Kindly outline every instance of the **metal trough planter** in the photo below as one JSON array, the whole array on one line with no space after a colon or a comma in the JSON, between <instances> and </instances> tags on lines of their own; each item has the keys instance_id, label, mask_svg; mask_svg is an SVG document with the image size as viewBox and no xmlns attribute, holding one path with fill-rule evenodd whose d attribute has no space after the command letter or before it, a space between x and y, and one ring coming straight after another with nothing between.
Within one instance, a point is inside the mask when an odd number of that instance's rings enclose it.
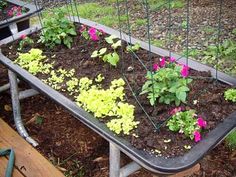
<instances>
[{"instance_id":1,"label":"metal trough planter","mask_svg":"<svg viewBox=\"0 0 236 177\"><path fill-rule=\"evenodd\" d=\"M30 17L39 11L36 6L19 0L7 0L7 2L13 4L17 6L24 7L27 9L27 12L19 16L12 17L4 20L0 21L0 40L1 40L10 36L15 33L22 31L29 28L30 26Z\"/></svg>"},{"instance_id":2,"label":"metal trough planter","mask_svg":"<svg viewBox=\"0 0 236 177\"><path fill-rule=\"evenodd\" d=\"M138 170L141 166L154 173L165 174L172 174L177 173L192 167L196 164L212 149L225 138L225 136L233 130L236 126L236 112L235 112L229 116L205 137L202 141L198 143L187 153L185 155L172 158L157 157L145 151L134 148L129 142L122 138L117 136L107 128L105 124L101 123L99 120L76 105L74 102L67 98L57 91L53 89L25 70L15 64L1 53L0 54L0 62L10 70L10 80L14 80L15 82L11 82L12 94L18 95L14 89L16 87L16 76L25 81L33 88L61 105L71 113L73 114L75 118L82 122L105 139L110 143L110 177L126 176ZM132 44L139 42L142 48L148 50L148 44L143 42L112 29L85 19L72 18L77 22L79 22L88 26L97 27L98 29L102 29L109 34L114 34L121 37L124 41L130 39ZM215 78L215 69L211 68L207 66L189 59L188 63L190 68L201 71L210 71ZM236 85L236 79L218 71L217 76L219 80L232 85ZM124 167L120 168L120 152L124 153L134 161ZM152 52L162 56L168 56L169 52L165 50L152 46L151 48ZM180 58L179 63L185 63L186 59L174 54L172 55L176 58ZM39 29L25 30L24 35L26 32L29 34ZM4 43L8 43L12 41L12 38L8 38L1 42ZM15 35L15 39L19 38L23 32ZM13 106L14 112L16 112L15 108ZM18 97L14 98L18 100Z\"/></svg>"}]
</instances>

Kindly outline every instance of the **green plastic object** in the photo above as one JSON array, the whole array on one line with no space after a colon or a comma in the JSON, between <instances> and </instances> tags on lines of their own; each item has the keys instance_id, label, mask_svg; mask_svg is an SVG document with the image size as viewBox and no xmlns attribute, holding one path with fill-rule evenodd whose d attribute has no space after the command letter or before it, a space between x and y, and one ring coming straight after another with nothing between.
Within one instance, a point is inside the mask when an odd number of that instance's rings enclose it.
<instances>
[{"instance_id":1,"label":"green plastic object","mask_svg":"<svg viewBox=\"0 0 236 177\"><path fill-rule=\"evenodd\" d=\"M0 149L0 156L5 156L9 155L9 159L6 171L5 173L5 177L12 177L12 174L14 165L15 157L14 150L12 149Z\"/></svg>"}]
</instances>

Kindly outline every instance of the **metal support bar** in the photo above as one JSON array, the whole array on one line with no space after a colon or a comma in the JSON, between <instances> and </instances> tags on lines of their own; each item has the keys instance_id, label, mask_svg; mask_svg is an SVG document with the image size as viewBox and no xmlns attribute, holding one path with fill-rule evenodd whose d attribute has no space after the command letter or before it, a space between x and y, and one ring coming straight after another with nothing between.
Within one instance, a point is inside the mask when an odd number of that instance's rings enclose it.
<instances>
[{"instance_id":1,"label":"metal support bar","mask_svg":"<svg viewBox=\"0 0 236 177\"><path fill-rule=\"evenodd\" d=\"M120 169L120 176L118 177L126 177L135 172L139 170L140 168L141 170L141 166L135 162L132 162L128 164Z\"/></svg>"},{"instance_id":2,"label":"metal support bar","mask_svg":"<svg viewBox=\"0 0 236 177\"><path fill-rule=\"evenodd\" d=\"M39 92L33 89L29 89L24 91L19 92L19 99L21 100L29 97L34 96L38 94L39 94Z\"/></svg>"},{"instance_id":3,"label":"metal support bar","mask_svg":"<svg viewBox=\"0 0 236 177\"><path fill-rule=\"evenodd\" d=\"M110 142L109 144L110 146L109 163L110 163L109 172L109 177L126 177L131 174L135 172L141 168L142 167L135 162L132 162L121 168L120 167L120 149L116 147L113 143Z\"/></svg>"},{"instance_id":4,"label":"metal support bar","mask_svg":"<svg viewBox=\"0 0 236 177\"><path fill-rule=\"evenodd\" d=\"M8 83L2 86L0 86L0 92L2 92L8 90L10 87L10 83ZM17 83L19 83L19 80L17 78Z\"/></svg>"},{"instance_id":5,"label":"metal support bar","mask_svg":"<svg viewBox=\"0 0 236 177\"><path fill-rule=\"evenodd\" d=\"M10 88L10 84L8 84L10 83L6 84L0 87L0 92L2 92L8 90Z\"/></svg>"},{"instance_id":6,"label":"metal support bar","mask_svg":"<svg viewBox=\"0 0 236 177\"><path fill-rule=\"evenodd\" d=\"M15 125L19 134L24 138L31 144L35 147L39 144L29 136L23 124L21 117L20 105L19 96L17 80L16 74L13 72L9 70L8 69L8 74L10 83L10 87L12 103L13 113Z\"/></svg>"},{"instance_id":7,"label":"metal support bar","mask_svg":"<svg viewBox=\"0 0 236 177\"><path fill-rule=\"evenodd\" d=\"M120 152L119 148L117 148L114 144L110 142L109 144L110 146L109 163L110 164L109 169L109 177L119 177L120 173Z\"/></svg>"},{"instance_id":8,"label":"metal support bar","mask_svg":"<svg viewBox=\"0 0 236 177\"><path fill-rule=\"evenodd\" d=\"M12 34L14 34L18 33L18 28L16 23L13 23L9 25L10 30Z\"/></svg>"}]
</instances>

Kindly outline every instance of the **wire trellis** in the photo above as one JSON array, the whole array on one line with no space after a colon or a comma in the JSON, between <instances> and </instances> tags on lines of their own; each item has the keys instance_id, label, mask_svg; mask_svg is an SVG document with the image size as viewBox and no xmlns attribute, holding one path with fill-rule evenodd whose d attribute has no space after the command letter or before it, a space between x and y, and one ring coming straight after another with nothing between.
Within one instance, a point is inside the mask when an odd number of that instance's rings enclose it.
<instances>
[{"instance_id":1,"label":"wire trellis","mask_svg":"<svg viewBox=\"0 0 236 177\"><path fill-rule=\"evenodd\" d=\"M156 62L152 56L152 49L153 41L160 40L163 35L164 44L158 47L168 50L168 56L160 56L171 58L176 51L175 47L176 39L184 36L184 39L180 39L181 48L186 52L181 54L180 53L181 58L176 58L176 61L185 58L185 65L188 66L190 58L191 58L190 53L193 49L191 46L192 41L190 40L192 31L200 27L190 21L193 19L191 18L193 5L194 0L182 0L183 6L181 9L183 13L179 16L176 16L176 9L173 7L177 0L162 0L160 4L155 6L155 10L149 5L156 1L157 5L159 1L151 0L140 0L136 1L126 0L115 0L112 7L116 10L117 16L113 18L118 20L118 25L113 26L119 31L119 33L121 40L129 41L126 44L122 43L122 45L131 45L133 35L132 24L135 20L135 15L131 6L135 4L136 6L141 7L139 14L144 15L142 20L146 23L142 27L143 39L148 43L148 65L143 62L136 52L131 51L132 57L132 66L133 70L128 73L126 72L124 55L125 55L123 50L121 50L121 72L138 105L139 105L148 119L157 131L169 118L160 121L150 115L139 100L139 95L141 88L137 86L135 79L136 71L135 73L134 63L138 62L143 66L143 70L148 71L153 71L152 65ZM65 7L68 17L71 21L75 21L75 17L78 17L80 23L81 14L78 8L85 2L73 0L54 0L50 1L38 0L33 0L34 3L38 9L42 7L46 10L38 14L39 22L43 28L42 19L47 18L44 14L45 11L49 11L53 8L58 7ZM214 2L218 12L217 17L216 32L212 35L206 36L205 39L207 41L213 37L216 39L214 45L217 46L217 50L214 63L215 67L216 82L218 77L220 57L220 47L222 44L222 35L223 27L222 23L224 4L224 0L219 0ZM156 28L160 34L159 37L152 31ZM158 14L157 20L153 18L153 12ZM122 34L128 34L128 39L123 39L124 35ZM132 78L131 82L127 77L127 73ZM151 79L154 83L153 75L151 73ZM153 88L153 100L154 98L154 85ZM93 2L95 1L86 1L86 3ZM204 48L201 43L200 49ZM165 23L161 24L164 18ZM203 79L213 79L208 77ZM158 15L162 13L166 15Z\"/></svg>"}]
</instances>

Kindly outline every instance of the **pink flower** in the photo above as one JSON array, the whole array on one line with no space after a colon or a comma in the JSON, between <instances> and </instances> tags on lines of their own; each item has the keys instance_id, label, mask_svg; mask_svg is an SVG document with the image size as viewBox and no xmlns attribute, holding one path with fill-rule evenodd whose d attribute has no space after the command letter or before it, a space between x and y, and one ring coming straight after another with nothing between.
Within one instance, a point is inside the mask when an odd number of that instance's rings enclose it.
<instances>
[{"instance_id":1,"label":"pink flower","mask_svg":"<svg viewBox=\"0 0 236 177\"><path fill-rule=\"evenodd\" d=\"M99 39L99 38L97 34L97 30L96 29L92 27L92 28L89 29L88 32L90 36L90 38L94 41L100 40Z\"/></svg>"},{"instance_id":2,"label":"pink flower","mask_svg":"<svg viewBox=\"0 0 236 177\"><path fill-rule=\"evenodd\" d=\"M160 61L160 67L165 67L166 62L164 56Z\"/></svg>"},{"instance_id":3,"label":"pink flower","mask_svg":"<svg viewBox=\"0 0 236 177\"><path fill-rule=\"evenodd\" d=\"M92 34L94 35L90 35L91 39L94 41L95 41L99 40L99 36L98 38L97 34Z\"/></svg>"},{"instance_id":4,"label":"pink flower","mask_svg":"<svg viewBox=\"0 0 236 177\"><path fill-rule=\"evenodd\" d=\"M26 35L24 34L23 33L20 37L22 40L26 38Z\"/></svg>"},{"instance_id":5,"label":"pink flower","mask_svg":"<svg viewBox=\"0 0 236 177\"><path fill-rule=\"evenodd\" d=\"M194 131L194 138L195 142L199 142L201 139L201 135L199 131Z\"/></svg>"},{"instance_id":6,"label":"pink flower","mask_svg":"<svg viewBox=\"0 0 236 177\"><path fill-rule=\"evenodd\" d=\"M185 78L189 75L189 67L185 65L182 65L181 75L184 79Z\"/></svg>"},{"instance_id":7,"label":"pink flower","mask_svg":"<svg viewBox=\"0 0 236 177\"><path fill-rule=\"evenodd\" d=\"M202 117L198 117L197 122L198 126L202 128L205 128L207 126L207 122L205 121L204 120Z\"/></svg>"},{"instance_id":8,"label":"pink flower","mask_svg":"<svg viewBox=\"0 0 236 177\"><path fill-rule=\"evenodd\" d=\"M160 68L156 62L154 65L153 63L153 70L156 71L160 69Z\"/></svg>"},{"instance_id":9,"label":"pink flower","mask_svg":"<svg viewBox=\"0 0 236 177\"><path fill-rule=\"evenodd\" d=\"M97 30L95 28L91 27L88 31L89 35L91 36L95 34L96 34Z\"/></svg>"},{"instance_id":10,"label":"pink flower","mask_svg":"<svg viewBox=\"0 0 236 177\"><path fill-rule=\"evenodd\" d=\"M174 57L170 57L170 62L175 62L175 58Z\"/></svg>"},{"instance_id":11,"label":"pink flower","mask_svg":"<svg viewBox=\"0 0 236 177\"><path fill-rule=\"evenodd\" d=\"M8 12L8 16L13 16L13 13L10 9Z\"/></svg>"},{"instance_id":12,"label":"pink flower","mask_svg":"<svg viewBox=\"0 0 236 177\"><path fill-rule=\"evenodd\" d=\"M183 109L180 107L176 107L178 108L174 108L174 109L170 111L171 116L172 115L176 114L176 113L181 111Z\"/></svg>"}]
</instances>

